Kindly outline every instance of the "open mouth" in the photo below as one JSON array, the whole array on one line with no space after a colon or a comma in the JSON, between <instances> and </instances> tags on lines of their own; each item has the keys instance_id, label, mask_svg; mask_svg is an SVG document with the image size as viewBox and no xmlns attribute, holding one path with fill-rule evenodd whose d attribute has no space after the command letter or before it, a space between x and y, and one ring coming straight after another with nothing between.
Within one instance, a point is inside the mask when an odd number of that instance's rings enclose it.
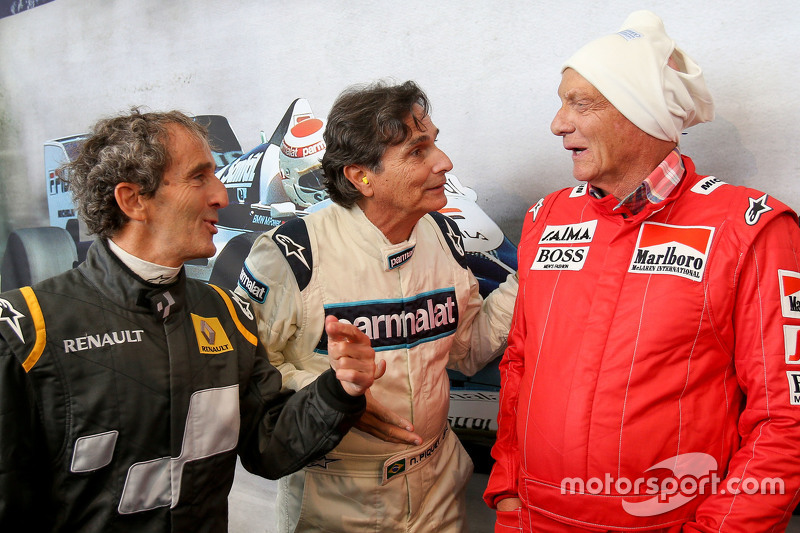
<instances>
[{"instance_id":1,"label":"open mouth","mask_svg":"<svg viewBox=\"0 0 800 533\"><path fill-rule=\"evenodd\" d=\"M564 148L569 151L571 151L573 156L575 156L579 155L586 150L586 148L569 143L565 140L564 144Z\"/></svg>"}]
</instances>

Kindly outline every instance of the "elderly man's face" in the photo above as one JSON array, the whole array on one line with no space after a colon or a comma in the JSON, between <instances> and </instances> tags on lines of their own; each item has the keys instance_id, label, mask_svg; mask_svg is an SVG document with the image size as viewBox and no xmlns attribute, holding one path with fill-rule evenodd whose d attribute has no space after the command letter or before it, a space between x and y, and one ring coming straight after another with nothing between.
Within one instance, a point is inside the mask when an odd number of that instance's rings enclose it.
<instances>
[{"instance_id":1,"label":"elderly man's face","mask_svg":"<svg viewBox=\"0 0 800 533\"><path fill-rule=\"evenodd\" d=\"M167 146L170 156L170 163L164 172L161 184L153 197L148 199L148 231L156 263L166 266L178 266L188 260L213 256L216 250L213 241L213 235L217 233L218 210L229 203L225 187L215 175L215 162L207 144L198 139L180 125L170 125Z\"/></svg>"},{"instance_id":2,"label":"elderly man's face","mask_svg":"<svg viewBox=\"0 0 800 533\"><path fill-rule=\"evenodd\" d=\"M651 154L649 144L653 139L628 120L590 83L573 69L565 69L558 91L562 104L551 124L551 132L563 138L564 148L572 152L573 174L576 179L587 182L619 198L632 190L630 181L640 183L649 171L642 176L642 154Z\"/></svg>"}]
</instances>

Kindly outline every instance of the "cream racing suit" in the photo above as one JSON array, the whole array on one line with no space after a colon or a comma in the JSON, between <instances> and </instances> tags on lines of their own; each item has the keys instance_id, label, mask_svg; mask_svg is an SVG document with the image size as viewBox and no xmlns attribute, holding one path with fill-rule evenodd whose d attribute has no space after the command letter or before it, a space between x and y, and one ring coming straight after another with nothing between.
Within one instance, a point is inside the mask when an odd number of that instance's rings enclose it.
<instances>
[{"instance_id":1,"label":"cream racing suit","mask_svg":"<svg viewBox=\"0 0 800 533\"><path fill-rule=\"evenodd\" d=\"M475 278L467 267L461 236L455 222L436 212L422 217L407 241L392 245L356 206L349 210L334 204L299 220L293 221L257 239L244 265L237 290L255 300L259 331L273 364L282 372L285 386L299 391L327 368L324 321L327 314L354 324L369 336L377 358L387 361L387 373L370 388L376 400L413 423L424 444L417 447L385 442L354 428L335 450L297 475L282 479L277 502L281 531L323 531L460 531L465 528L464 489L472 470L471 461L448 426L449 386L446 366L471 375L494 357L506 340L517 285L514 275L483 302Z\"/></svg>"},{"instance_id":2,"label":"cream racing suit","mask_svg":"<svg viewBox=\"0 0 800 533\"><path fill-rule=\"evenodd\" d=\"M94 242L81 266L44 282L0 295L0 531L190 532L227 532L227 496L233 480L237 453L249 471L274 479L293 471L331 449L363 410L365 400L348 396L330 371L300 393L281 392L280 373L271 366L257 337L250 302L181 275L170 285L150 285L132 274L108 248L104 240Z\"/></svg>"}]
</instances>

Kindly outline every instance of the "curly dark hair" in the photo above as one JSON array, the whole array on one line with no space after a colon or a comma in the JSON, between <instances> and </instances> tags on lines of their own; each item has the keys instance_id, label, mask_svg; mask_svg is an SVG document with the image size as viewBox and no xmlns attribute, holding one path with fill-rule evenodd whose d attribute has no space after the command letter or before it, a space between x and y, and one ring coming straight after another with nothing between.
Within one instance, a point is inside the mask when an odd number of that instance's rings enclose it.
<instances>
[{"instance_id":1,"label":"curly dark hair","mask_svg":"<svg viewBox=\"0 0 800 533\"><path fill-rule=\"evenodd\" d=\"M326 151L322 159L325 186L330 197L336 203L345 207L350 207L363 196L346 178L343 171L346 166L354 164L362 165L374 172L382 172L381 161L387 147L396 145L405 141L412 132L405 122L409 116L414 117L415 124L419 126L419 118L414 112L414 106L420 106L423 117L429 115L431 107L427 96L415 82L407 81L396 86L383 81L378 81L373 84L350 86L337 97L328 116L324 136Z\"/></svg>"},{"instance_id":2,"label":"curly dark hair","mask_svg":"<svg viewBox=\"0 0 800 533\"><path fill-rule=\"evenodd\" d=\"M112 237L130 220L119 207L114 196L117 184L124 182L140 185L140 194L146 197L152 197L160 185L164 171L170 163L170 155L167 148L168 138L168 126L172 124L182 126L204 143L208 143L207 129L180 111L158 112L144 112L139 108L132 108L130 114L103 119L96 123L91 134L83 143L76 158L61 167L62 179L68 183L79 215L86 225L89 232L104 238Z\"/></svg>"}]
</instances>

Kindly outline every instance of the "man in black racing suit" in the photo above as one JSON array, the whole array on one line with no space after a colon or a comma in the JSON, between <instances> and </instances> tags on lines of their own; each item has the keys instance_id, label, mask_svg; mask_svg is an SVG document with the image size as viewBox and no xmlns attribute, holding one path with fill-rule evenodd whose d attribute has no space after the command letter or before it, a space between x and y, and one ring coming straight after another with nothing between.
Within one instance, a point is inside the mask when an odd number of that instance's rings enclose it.
<instances>
[{"instance_id":1,"label":"man in black racing suit","mask_svg":"<svg viewBox=\"0 0 800 533\"><path fill-rule=\"evenodd\" d=\"M376 374L373 351L359 347L331 354L332 367L310 387L295 393L281 391L281 374L271 365L258 338L250 304L233 294L185 277L181 263L191 257L212 255L217 210L227 204L227 193L214 175L213 161L202 129L180 113L135 113L101 122L72 167L70 181L78 207L90 230L100 235L80 267L32 286L0 295L0 531L227 531L227 497L233 480L237 454L248 471L273 479L292 472L332 449L364 410L363 394ZM88 188L97 195L104 159L117 157L155 176L154 193L147 193L147 183L116 164L117 182L105 200L116 203L122 215L112 224L92 219L91 211L99 205L84 194ZM345 325L332 326L333 344L360 346ZM110 145L118 152L131 148L127 157L102 151Z\"/></svg>"}]
</instances>

